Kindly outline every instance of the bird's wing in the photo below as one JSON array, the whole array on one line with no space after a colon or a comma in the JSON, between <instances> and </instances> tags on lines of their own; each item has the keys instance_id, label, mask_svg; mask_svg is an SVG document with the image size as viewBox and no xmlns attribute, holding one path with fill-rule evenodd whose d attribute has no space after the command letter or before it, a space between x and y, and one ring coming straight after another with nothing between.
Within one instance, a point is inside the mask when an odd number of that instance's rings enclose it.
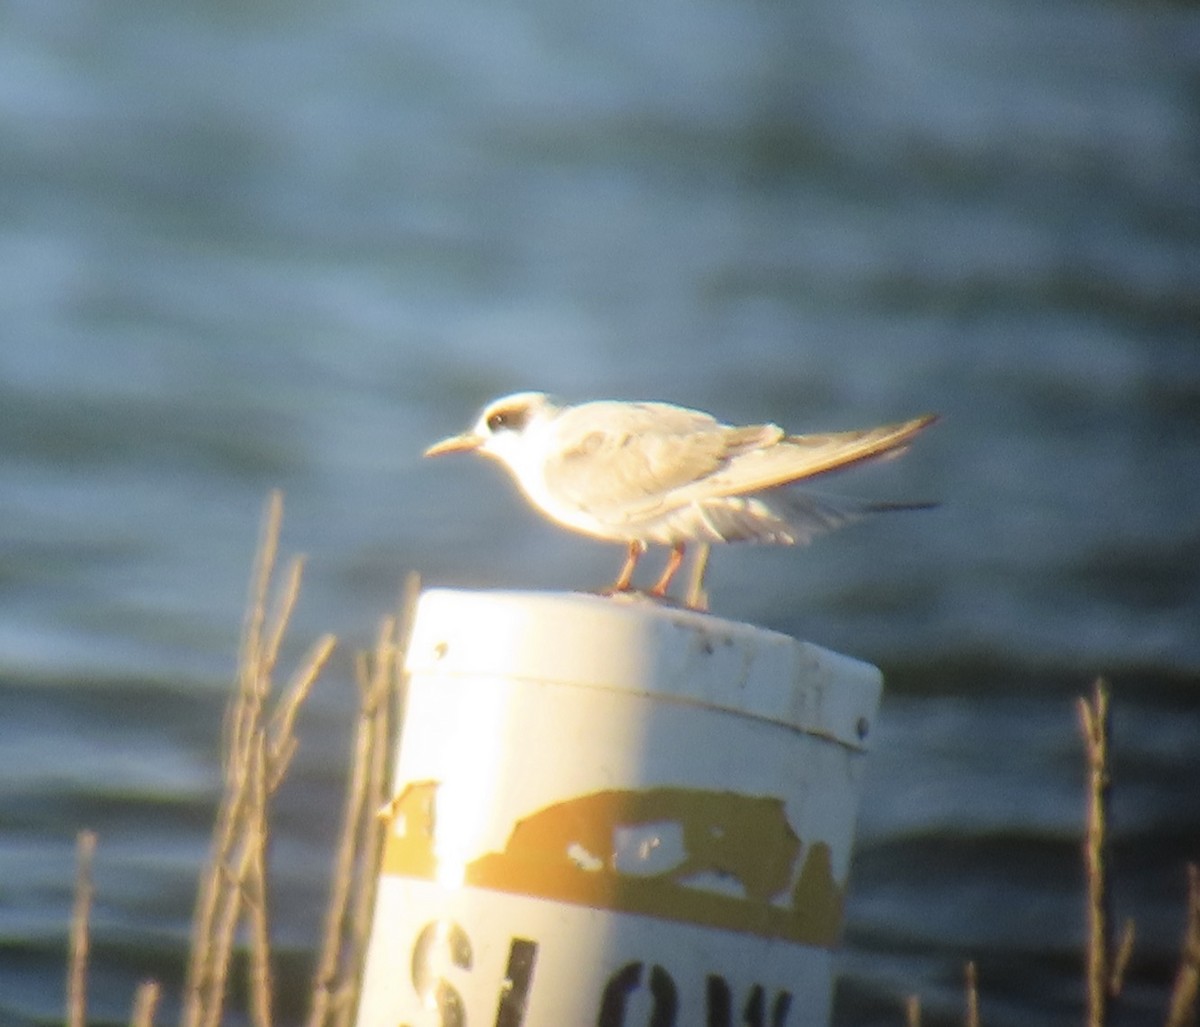
<instances>
[{"instance_id":1,"label":"bird's wing","mask_svg":"<svg viewBox=\"0 0 1200 1027\"><path fill-rule=\"evenodd\" d=\"M777 425L734 427L722 425L709 415L667 404L596 402L562 411L555 427L553 453L545 462L544 472L547 485L558 497L609 520L637 520L673 504L667 498L673 491L700 483L744 454L778 443L785 435Z\"/></svg>"},{"instance_id":2,"label":"bird's wing","mask_svg":"<svg viewBox=\"0 0 1200 1027\"><path fill-rule=\"evenodd\" d=\"M865 430L783 437L776 444L763 448L753 448L733 455L726 465L695 484L677 493L674 499L679 502L693 502L715 497L741 495L761 491L850 467L863 462L899 453L921 431L936 420L936 415L926 415L907 421Z\"/></svg>"}]
</instances>

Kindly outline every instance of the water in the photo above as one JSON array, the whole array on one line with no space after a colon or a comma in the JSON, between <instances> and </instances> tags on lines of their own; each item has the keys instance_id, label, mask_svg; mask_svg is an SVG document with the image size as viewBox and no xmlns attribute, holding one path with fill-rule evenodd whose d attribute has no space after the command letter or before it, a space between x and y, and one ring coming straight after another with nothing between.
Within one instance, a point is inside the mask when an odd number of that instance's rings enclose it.
<instances>
[{"instance_id":1,"label":"water","mask_svg":"<svg viewBox=\"0 0 1200 1027\"><path fill-rule=\"evenodd\" d=\"M864 524L805 551L731 550L713 558L714 610L871 659L889 684L862 817L838 1023L897 1024L904 995L921 993L928 1023L957 1022L962 963L976 958L988 1024L1078 1022L1081 782L1073 700L1101 672L1115 684L1117 910L1140 924L1124 1023L1159 1023L1183 920L1184 862L1200 857L1200 503L1200 17L1191 5L919 0L758 5L504 2L185 5L16 0L0 14L0 1022L21 1027L59 1019L75 830L99 831L92 1001L95 1022L125 1023L135 981L157 975L175 990L216 787L216 749L260 508L270 487L287 493L286 549L310 554L290 659L319 631L337 631L343 646L306 712L294 782L281 798L276 856L283 977L301 991L320 919L354 698L350 667L413 568L435 584L559 589L599 585L614 573L621 554L535 519L490 467L419 462L422 446L465 424L482 401L514 389L671 400L801 430L855 427L936 409L946 418L903 461L847 479L846 489L884 498L942 498L940 511Z\"/></svg>"}]
</instances>

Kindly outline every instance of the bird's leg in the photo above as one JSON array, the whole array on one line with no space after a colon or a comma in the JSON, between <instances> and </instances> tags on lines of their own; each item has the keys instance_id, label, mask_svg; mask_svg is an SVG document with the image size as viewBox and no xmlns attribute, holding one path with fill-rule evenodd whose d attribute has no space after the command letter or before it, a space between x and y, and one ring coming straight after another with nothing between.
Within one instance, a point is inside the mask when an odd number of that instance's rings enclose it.
<instances>
[{"instance_id":1,"label":"bird's leg","mask_svg":"<svg viewBox=\"0 0 1200 1027\"><path fill-rule=\"evenodd\" d=\"M657 598L664 598L672 580L682 563L685 552L685 543L677 542L673 546L662 575L656 584L650 590L649 594Z\"/></svg>"},{"instance_id":2,"label":"bird's leg","mask_svg":"<svg viewBox=\"0 0 1200 1027\"><path fill-rule=\"evenodd\" d=\"M630 589L634 571L641 555L646 551L646 544L638 539L628 543L628 554L625 562L618 576L611 589L614 592L624 592Z\"/></svg>"},{"instance_id":3,"label":"bird's leg","mask_svg":"<svg viewBox=\"0 0 1200 1027\"><path fill-rule=\"evenodd\" d=\"M685 603L687 608L700 612L708 612L708 595L705 585L705 578L711 547L710 543L702 543L697 552L688 581Z\"/></svg>"}]
</instances>

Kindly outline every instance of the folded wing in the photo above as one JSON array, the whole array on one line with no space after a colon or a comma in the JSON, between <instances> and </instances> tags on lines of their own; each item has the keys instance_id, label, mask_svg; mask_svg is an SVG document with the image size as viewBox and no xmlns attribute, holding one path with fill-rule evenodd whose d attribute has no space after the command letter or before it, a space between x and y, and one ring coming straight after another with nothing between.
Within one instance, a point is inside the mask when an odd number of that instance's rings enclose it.
<instances>
[{"instance_id":1,"label":"folded wing","mask_svg":"<svg viewBox=\"0 0 1200 1027\"><path fill-rule=\"evenodd\" d=\"M662 508L676 490L696 485L731 465L739 456L776 444L786 436L780 427L771 424L740 427L724 426L707 414L665 404L594 402L570 409L559 419L552 454L543 467L547 485L564 500L604 519L622 519L628 514L639 520L649 511Z\"/></svg>"},{"instance_id":2,"label":"folded wing","mask_svg":"<svg viewBox=\"0 0 1200 1027\"><path fill-rule=\"evenodd\" d=\"M744 496L845 468L901 451L913 437L936 419L931 415L867 430L795 436L788 436L775 424L729 427L704 413L656 403L631 404L598 402L573 408L558 427L556 453L545 465L546 482L559 497L608 522L638 522L663 515L672 510L727 497ZM713 534L748 538L731 525L740 518L735 504L720 512L711 506L711 514L731 527L713 530ZM832 509L819 505L812 511L816 521L832 518Z\"/></svg>"}]
</instances>

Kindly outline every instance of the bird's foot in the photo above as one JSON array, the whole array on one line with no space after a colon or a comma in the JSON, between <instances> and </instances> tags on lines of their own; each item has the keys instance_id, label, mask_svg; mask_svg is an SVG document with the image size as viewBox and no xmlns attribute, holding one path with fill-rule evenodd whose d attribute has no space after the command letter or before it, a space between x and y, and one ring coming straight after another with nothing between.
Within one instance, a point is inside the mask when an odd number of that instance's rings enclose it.
<instances>
[{"instance_id":1,"label":"bird's foot","mask_svg":"<svg viewBox=\"0 0 1200 1027\"><path fill-rule=\"evenodd\" d=\"M585 594L596 595L620 601L648 601L667 606L685 609L691 608L682 602L669 595L657 593L653 590L649 590L632 587L616 588L611 586L607 588L590 590Z\"/></svg>"},{"instance_id":2,"label":"bird's foot","mask_svg":"<svg viewBox=\"0 0 1200 1027\"><path fill-rule=\"evenodd\" d=\"M588 589L586 594L597 595L610 598L624 596L634 596L640 594L640 591L628 585L624 586L611 585L605 588Z\"/></svg>"}]
</instances>

